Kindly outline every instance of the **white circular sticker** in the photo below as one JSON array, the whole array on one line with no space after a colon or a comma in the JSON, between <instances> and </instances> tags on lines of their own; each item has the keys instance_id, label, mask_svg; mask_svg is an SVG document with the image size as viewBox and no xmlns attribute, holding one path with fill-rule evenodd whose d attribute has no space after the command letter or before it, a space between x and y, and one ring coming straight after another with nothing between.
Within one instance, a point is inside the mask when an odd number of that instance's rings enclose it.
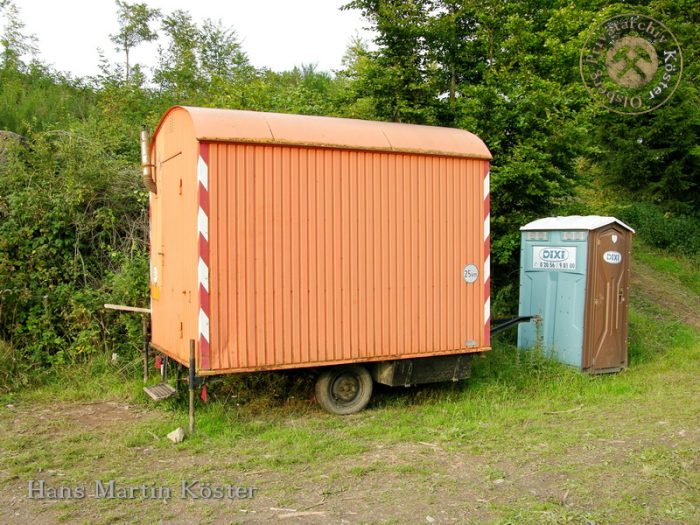
<instances>
[{"instance_id":1,"label":"white circular sticker","mask_svg":"<svg viewBox=\"0 0 700 525\"><path fill-rule=\"evenodd\" d=\"M622 255L619 252L615 251L607 251L603 254L603 258L605 262L612 264L617 264L621 263L622 259Z\"/></svg>"},{"instance_id":2,"label":"white circular sticker","mask_svg":"<svg viewBox=\"0 0 700 525\"><path fill-rule=\"evenodd\" d=\"M478 279L479 271L475 264L469 264L464 267L463 272L463 278L465 282L470 284L475 282Z\"/></svg>"}]
</instances>

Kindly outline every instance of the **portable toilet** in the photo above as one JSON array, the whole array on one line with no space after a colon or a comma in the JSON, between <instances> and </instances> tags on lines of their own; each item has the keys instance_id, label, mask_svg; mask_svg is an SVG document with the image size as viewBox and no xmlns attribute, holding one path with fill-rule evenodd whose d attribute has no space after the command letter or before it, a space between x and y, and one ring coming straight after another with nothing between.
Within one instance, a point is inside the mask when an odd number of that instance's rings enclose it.
<instances>
[{"instance_id":1,"label":"portable toilet","mask_svg":"<svg viewBox=\"0 0 700 525\"><path fill-rule=\"evenodd\" d=\"M588 372L599 373L619 371L627 366L627 308L629 296L631 240L634 230L616 218L596 216L545 217L521 227L521 251L519 315L541 315L540 323L525 323L518 326L518 347L528 349L540 344L545 352L550 352L555 359Z\"/></svg>"}]
</instances>

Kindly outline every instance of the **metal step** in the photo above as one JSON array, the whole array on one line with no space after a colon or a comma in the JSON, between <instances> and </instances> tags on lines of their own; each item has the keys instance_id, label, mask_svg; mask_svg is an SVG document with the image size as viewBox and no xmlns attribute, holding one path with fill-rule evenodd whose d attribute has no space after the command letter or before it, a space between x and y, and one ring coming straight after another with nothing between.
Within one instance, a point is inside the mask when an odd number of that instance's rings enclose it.
<instances>
[{"instance_id":1,"label":"metal step","mask_svg":"<svg viewBox=\"0 0 700 525\"><path fill-rule=\"evenodd\" d=\"M149 397L155 401L158 401L166 399L176 394L178 392L174 387L167 383L160 383L148 387L144 387L143 389Z\"/></svg>"}]
</instances>

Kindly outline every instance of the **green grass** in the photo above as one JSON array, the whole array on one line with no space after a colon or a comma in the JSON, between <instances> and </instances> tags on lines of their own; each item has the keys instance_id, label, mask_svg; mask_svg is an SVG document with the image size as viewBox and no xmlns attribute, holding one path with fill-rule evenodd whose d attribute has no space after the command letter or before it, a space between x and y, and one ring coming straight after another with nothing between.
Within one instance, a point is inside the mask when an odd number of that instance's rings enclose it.
<instances>
[{"instance_id":1,"label":"green grass","mask_svg":"<svg viewBox=\"0 0 700 525\"><path fill-rule=\"evenodd\" d=\"M99 360L68 368L56 368L46 385L2 395L1 402L25 408L115 400L150 415L141 420L129 421L124 431L106 435L98 429L75 430L72 417L53 417L39 434L31 431L35 421L19 422L13 435L0 434L0 447L9 453L0 459L0 469L21 480L50 469L60 470L67 482L116 476L125 482L178 482L184 475L224 479L230 471L240 474L262 472L268 481L267 493L281 503L293 506L309 490L301 479L337 489L318 489L319 498L341 498L333 490L350 490L355 484L390 483L397 492L414 484L436 501L446 497L463 498L451 478L450 464L460 460L480 485L504 491L502 498L484 495L486 517L495 523L700 523L700 468L700 440L695 432L699 415L700 334L657 305L634 295L630 310L630 368L616 375L587 376L532 352L520 352L504 337L494 339L494 350L475 360L472 379L462 383L429 385L408 389L379 387L368 410L345 418L324 414L311 399L311 383L303 376L290 379L272 374L246 379L232 379L210 388L213 401L197 408L197 432L177 446L162 437L176 426L187 428L187 407L184 398L157 405L146 400L141 390L139 362L114 364ZM666 256L643 247L635 252L639 262L665 274L682 275L682 285L695 294L700 273L685 259ZM548 480L562 478L555 491L571 495L561 501L516 488L529 476L542 493L553 492ZM169 463L144 468L141 459L164 457ZM98 508L119 518L118 503L108 502ZM0 425L13 416L0 408ZM280 486L272 482L280 476L288 481ZM388 505L395 496L385 495L381 501ZM66 509L67 522L77 509ZM156 516L158 507L149 507L150 517ZM202 522L216 519L202 513ZM281 393L291 387L292 396Z\"/></svg>"},{"instance_id":2,"label":"green grass","mask_svg":"<svg viewBox=\"0 0 700 525\"><path fill-rule=\"evenodd\" d=\"M688 258L680 256L667 254L661 250L649 247L644 245L635 246L634 253L635 259L645 264L660 273L670 275L682 281L685 287L696 294L700 294L700 273L697 269L700 258L698 257Z\"/></svg>"}]
</instances>

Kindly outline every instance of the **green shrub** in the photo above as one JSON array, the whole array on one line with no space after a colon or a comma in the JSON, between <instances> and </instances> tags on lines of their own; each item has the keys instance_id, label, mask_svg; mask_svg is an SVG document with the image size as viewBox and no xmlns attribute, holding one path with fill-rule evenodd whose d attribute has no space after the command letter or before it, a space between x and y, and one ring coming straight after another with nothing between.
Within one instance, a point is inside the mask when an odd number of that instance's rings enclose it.
<instances>
[{"instance_id":1,"label":"green shrub","mask_svg":"<svg viewBox=\"0 0 700 525\"><path fill-rule=\"evenodd\" d=\"M119 315L105 311L102 304L118 302L142 306L148 298L148 266L144 241L146 193L140 187L137 169L131 158L123 158L108 150L97 123L87 122L70 131L45 132L31 136L27 146L20 144L10 145L4 150L0 171L0 336L34 362L42 364L57 364L71 362L97 352L139 347L141 337L140 321L133 316Z\"/></svg>"},{"instance_id":2,"label":"green shrub","mask_svg":"<svg viewBox=\"0 0 700 525\"><path fill-rule=\"evenodd\" d=\"M632 204L615 208L613 212L619 218L635 229L637 234L645 243L658 248L671 251L683 255L695 255L700 253L700 219L696 217L679 215L664 214L659 208L652 204L643 202L637 202Z\"/></svg>"},{"instance_id":3,"label":"green shrub","mask_svg":"<svg viewBox=\"0 0 700 525\"><path fill-rule=\"evenodd\" d=\"M25 358L20 352L4 341L0 339L0 394L4 394L30 384L32 377L31 373L32 363Z\"/></svg>"}]
</instances>

